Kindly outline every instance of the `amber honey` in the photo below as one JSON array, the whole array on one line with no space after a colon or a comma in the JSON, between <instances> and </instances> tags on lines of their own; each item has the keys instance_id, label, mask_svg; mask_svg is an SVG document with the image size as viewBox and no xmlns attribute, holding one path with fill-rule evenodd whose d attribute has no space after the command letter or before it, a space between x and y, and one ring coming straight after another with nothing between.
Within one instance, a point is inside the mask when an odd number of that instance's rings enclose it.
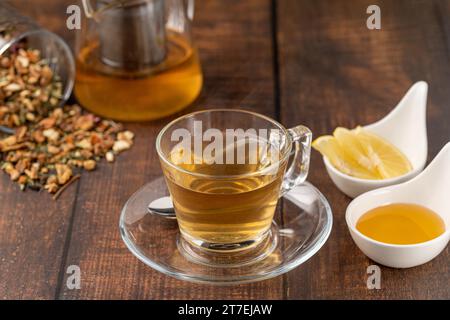
<instances>
[{"instance_id":1,"label":"amber honey","mask_svg":"<svg viewBox=\"0 0 450 320\"><path fill-rule=\"evenodd\" d=\"M438 237L445 232L445 224L441 217L433 211L420 205L403 203L396 203L382 206L372 209L361 216L356 225L357 230L369 238L382 242L392 244L400 244L404 245L411 244L415 244L428 241Z\"/></svg>"},{"instance_id":2,"label":"amber honey","mask_svg":"<svg viewBox=\"0 0 450 320\"><path fill-rule=\"evenodd\" d=\"M116 70L102 63L99 57L99 42L92 42L81 49L77 58L77 69L75 89L76 97L84 107L97 114L109 118L126 121L140 121L156 119L172 114L186 107L195 100L201 90L203 79L197 50L191 47L183 37L175 33L171 33L168 37L168 55L162 64L150 70L131 71L121 70Z\"/></svg>"}]
</instances>

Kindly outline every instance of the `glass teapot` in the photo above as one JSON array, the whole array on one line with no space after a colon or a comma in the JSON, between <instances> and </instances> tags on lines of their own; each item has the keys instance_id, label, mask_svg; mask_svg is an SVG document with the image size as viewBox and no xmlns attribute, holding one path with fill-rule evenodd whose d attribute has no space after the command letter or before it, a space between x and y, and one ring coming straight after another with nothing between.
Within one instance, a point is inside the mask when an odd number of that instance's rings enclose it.
<instances>
[{"instance_id":1,"label":"glass teapot","mask_svg":"<svg viewBox=\"0 0 450 320\"><path fill-rule=\"evenodd\" d=\"M197 51L192 41L191 27L194 11L194 0L83 0L84 14L81 29L77 34L76 49L77 69L75 87L75 94L80 103L89 110L102 116L123 121L139 121L156 119L175 113L192 103L201 91L203 79Z\"/></svg>"}]
</instances>

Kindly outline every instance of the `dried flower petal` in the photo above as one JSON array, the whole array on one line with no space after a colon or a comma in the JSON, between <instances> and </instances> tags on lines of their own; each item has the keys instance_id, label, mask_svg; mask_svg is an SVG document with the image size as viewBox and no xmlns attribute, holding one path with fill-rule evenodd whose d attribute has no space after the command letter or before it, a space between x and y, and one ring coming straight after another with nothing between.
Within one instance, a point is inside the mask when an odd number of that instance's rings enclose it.
<instances>
[{"instance_id":1,"label":"dried flower petal","mask_svg":"<svg viewBox=\"0 0 450 320\"><path fill-rule=\"evenodd\" d=\"M114 162L115 158L114 153L110 151L108 152L107 152L105 157L107 161L111 163L112 162Z\"/></svg>"},{"instance_id":2,"label":"dried flower petal","mask_svg":"<svg viewBox=\"0 0 450 320\"><path fill-rule=\"evenodd\" d=\"M95 169L96 167L96 161L94 160L87 160L83 162L83 166L85 170L91 171Z\"/></svg>"},{"instance_id":3,"label":"dried flower petal","mask_svg":"<svg viewBox=\"0 0 450 320\"><path fill-rule=\"evenodd\" d=\"M45 137L51 142L56 142L58 140L60 135L59 132L52 128L48 129L43 131L44 138Z\"/></svg>"},{"instance_id":4,"label":"dried flower petal","mask_svg":"<svg viewBox=\"0 0 450 320\"><path fill-rule=\"evenodd\" d=\"M62 164L56 164L55 166L57 173L57 179L59 184L62 185L63 185L69 181L72 176L72 170L68 165Z\"/></svg>"},{"instance_id":5,"label":"dried flower petal","mask_svg":"<svg viewBox=\"0 0 450 320\"><path fill-rule=\"evenodd\" d=\"M128 141L123 140L119 140L114 143L113 150L114 152L119 153L128 149L130 149L131 145Z\"/></svg>"}]
</instances>

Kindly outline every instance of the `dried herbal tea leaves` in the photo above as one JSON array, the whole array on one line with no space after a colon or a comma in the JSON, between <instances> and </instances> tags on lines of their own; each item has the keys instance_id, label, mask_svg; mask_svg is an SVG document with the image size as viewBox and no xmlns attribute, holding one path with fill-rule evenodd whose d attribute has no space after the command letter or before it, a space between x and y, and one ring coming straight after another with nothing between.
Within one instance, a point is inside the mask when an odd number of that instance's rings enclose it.
<instances>
[{"instance_id":1,"label":"dried herbal tea leaves","mask_svg":"<svg viewBox=\"0 0 450 320\"><path fill-rule=\"evenodd\" d=\"M56 107L61 103L62 91L62 84L58 76L54 75L48 63L45 59L41 59L39 50L26 50L21 48L7 55L3 55L0 59L0 125L11 128L18 127L24 125L36 123L43 119L48 113L52 109Z\"/></svg>"},{"instance_id":2,"label":"dried herbal tea leaves","mask_svg":"<svg viewBox=\"0 0 450 320\"><path fill-rule=\"evenodd\" d=\"M0 166L22 189L45 190L58 195L66 186L78 178L81 170L94 171L98 163L104 156L108 162L113 162L117 154L130 148L133 144L134 136L132 132L123 130L122 125L112 121L102 119L92 114L84 112L78 105L60 107L62 92L62 85L58 77L54 75L47 62L40 58L40 51L21 48L11 54L0 58Z\"/></svg>"}]
</instances>

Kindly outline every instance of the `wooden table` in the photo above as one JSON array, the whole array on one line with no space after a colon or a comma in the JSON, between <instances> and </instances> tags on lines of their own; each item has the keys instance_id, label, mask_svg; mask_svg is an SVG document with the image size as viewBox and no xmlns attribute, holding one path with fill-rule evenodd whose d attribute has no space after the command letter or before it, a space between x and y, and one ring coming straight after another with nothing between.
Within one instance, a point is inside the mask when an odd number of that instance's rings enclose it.
<instances>
[{"instance_id":1,"label":"wooden table","mask_svg":"<svg viewBox=\"0 0 450 320\"><path fill-rule=\"evenodd\" d=\"M275 118L288 127L305 123L317 136L328 133L337 126L351 127L372 122L386 114L415 81L424 80L430 84L427 116L429 133L429 159L433 158L450 137L450 1L412 0L375 1L382 9L382 30L369 31L366 27L366 9L374 0L278 0L205 0L197 2L195 37L200 50L205 77L205 85L201 98L182 113L213 107L246 108ZM167 277L142 264L125 248L118 231L119 212L123 204L136 189L161 173L154 146L155 135L170 118L150 123L126 125L137 134L134 148L120 157L113 165L102 163L97 171L85 175L55 202L47 195L30 192L21 193L5 174L0 174L0 299L280 299L385 299L450 298L449 248L428 264L408 270L398 270L382 267L381 290L368 290L366 268L373 263L361 253L351 239L344 220L344 213L350 199L338 191L327 175L319 155L314 151L309 180L323 192L332 205L334 216L333 231L325 246L305 264L282 276L254 284L225 287L192 284ZM74 33L65 28L65 10L72 0L14 0L15 4L42 24L73 43ZM81 290L70 290L65 286L68 265L79 265L82 273Z\"/></svg>"}]
</instances>

